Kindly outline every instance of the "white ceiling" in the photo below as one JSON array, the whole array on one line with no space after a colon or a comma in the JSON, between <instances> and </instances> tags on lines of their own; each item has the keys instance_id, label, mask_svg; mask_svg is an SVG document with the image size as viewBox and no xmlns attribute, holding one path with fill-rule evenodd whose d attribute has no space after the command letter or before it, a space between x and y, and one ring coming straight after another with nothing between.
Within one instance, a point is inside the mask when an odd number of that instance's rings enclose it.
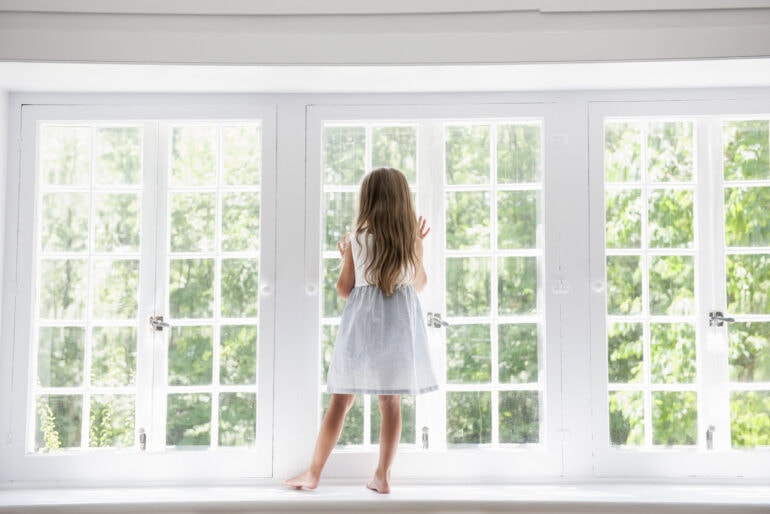
<instances>
[{"instance_id":1,"label":"white ceiling","mask_svg":"<svg viewBox=\"0 0 770 514\"><path fill-rule=\"evenodd\" d=\"M636 89L770 86L770 58L756 59L606 63L563 63L559 64L408 66L221 66L46 63L0 62L0 89L13 92L79 92L282 93L385 92L462 92L613 89Z\"/></svg>"}]
</instances>

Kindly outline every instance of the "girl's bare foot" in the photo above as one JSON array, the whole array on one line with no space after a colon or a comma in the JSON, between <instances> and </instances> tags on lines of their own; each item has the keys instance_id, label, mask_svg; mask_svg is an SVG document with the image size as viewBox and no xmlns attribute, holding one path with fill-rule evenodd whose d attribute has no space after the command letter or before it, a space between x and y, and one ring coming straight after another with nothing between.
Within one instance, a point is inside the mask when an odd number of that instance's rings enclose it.
<instances>
[{"instance_id":1,"label":"girl's bare foot","mask_svg":"<svg viewBox=\"0 0 770 514\"><path fill-rule=\"evenodd\" d=\"M284 484L290 487L297 489L303 489L301 488L312 489L310 490L317 488L319 481L319 477L313 474L308 470L302 474L290 479L285 480Z\"/></svg>"},{"instance_id":2,"label":"girl's bare foot","mask_svg":"<svg viewBox=\"0 0 770 514\"><path fill-rule=\"evenodd\" d=\"M389 482L387 476L381 476L376 473L373 478L367 485L367 488L381 494L390 494L390 489Z\"/></svg>"}]
</instances>

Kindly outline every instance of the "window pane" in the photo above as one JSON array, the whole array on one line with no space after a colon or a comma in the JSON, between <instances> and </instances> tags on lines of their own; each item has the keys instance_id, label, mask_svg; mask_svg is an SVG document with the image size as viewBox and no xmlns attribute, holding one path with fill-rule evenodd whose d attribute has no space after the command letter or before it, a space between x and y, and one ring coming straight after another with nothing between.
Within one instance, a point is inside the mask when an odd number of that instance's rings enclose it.
<instances>
[{"instance_id":1,"label":"window pane","mask_svg":"<svg viewBox=\"0 0 770 514\"><path fill-rule=\"evenodd\" d=\"M171 318L210 318L213 314L214 294L213 290L214 274L214 259L172 259L170 264L169 299Z\"/></svg>"},{"instance_id":2,"label":"window pane","mask_svg":"<svg viewBox=\"0 0 770 514\"><path fill-rule=\"evenodd\" d=\"M167 404L167 417L166 446L209 446L211 442L210 432L211 424L211 394L195 393L197 394L169 394Z\"/></svg>"},{"instance_id":3,"label":"window pane","mask_svg":"<svg viewBox=\"0 0 770 514\"><path fill-rule=\"evenodd\" d=\"M446 419L448 444L476 444L491 443L491 392L446 392L447 415Z\"/></svg>"},{"instance_id":4,"label":"window pane","mask_svg":"<svg viewBox=\"0 0 770 514\"><path fill-rule=\"evenodd\" d=\"M325 267L324 282L324 304L323 315L327 317L337 317L341 316L345 304L345 300L341 299L337 293L336 286L339 277L341 261L338 257L324 260Z\"/></svg>"},{"instance_id":5,"label":"window pane","mask_svg":"<svg viewBox=\"0 0 770 514\"><path fill-rule=\"evenodd\" d=\"M350 192L348 193L326 193L324 200L324 249L327 250L337 251L337 242L341 241L345 233L354 231L355 218L358 206L357 201L357 193Z\"/></svg>"},{"instance_id":6,"label":"window pane","mask_svg":"<svg viewBox=\"0 0 770 514\"><path fill-rule=\"evenodd\" d=\"M259 193L222 193L222 240L221 245L223 251L258 251L259 247L260 215Z\"/></svg>"},{"instance_id":7,"label":"window pane","mask_svg":"<svg viewBox=\"0 0 770 514\"><path fill-rule=\"evenodd\" d=\"M363 444L364 428L364 405L365 395L356 395L355 400L346 417L344 426L338 442L338 446L355 445L359 445ZM325 392L322 396L322 414L327 411L332 395Z\"/></svg>"},{"instance_id":8,"label":"window pane","mask_svg":"<svg viewBox=\"0 0 770 514\"><path fill-rule=\"evenodd\" d=\"M642 392L617 391L609 393L609 407L610 441L612 446L640 446L644 444L644 401Z\"/></svg>"},{"instance_id":9,"label":"window pane","mask_svg":"<svg viewBox=\"0 0 770 514\"><path fill-rule=\"evenodd\" d=\"M81 444L82 396L78 395L43 395L37 397L36 403L37 411L37 422L35 442L35 452L41 452L54 451L69 448L79 448Z\"/></svg>"},{"instance_id":10,"label":"window pane","mask_svg":"<svg viewBox=\"0 0 770 514\"><path fill-rule=\"evenodd\" d=\"M221 313L223 317L257 317L259 293L258 288L259 268L257 259L223 259L221 270Z\"/></svg>"},{"instance_id":11,"label":"window pane","mask_svg":"<svg viewBox=\"0 0 770 514\"><path fill-rule=\"evenodd\" d=\"M40 386L47 387L80 386L83 382L85 335L85 329L78 327L41 327L39 331L38 350L38 378Z\"/></svg>"},{"instance_id":12,"label":"window pane","mask_svg":"<svg viewBox=\"0 0 770 514\"><path fill-rule=\"evenodd\" d=\"M498 326L499 372L499 383L537 383L539 363L538 354L538 325L533 323L526 324L503 324Z\"/></svg>"},{"instance_id":13,"label":"window pane","mask_svg":"<svg viewBox=\"0 0 770 514\"><path fill-rule=\"evenodd\" d=\"M653 445L694 445L697 441L697 394L693 392L652 392L652 401Z\"/></svg>"},{"instance_id":14,"label":"window pane","mask_svg":"<svg viewBox=\"0 0 770 514\"><path fill-rule=\"evenodd\" d=\"M622 190L610 190L605 193L606 248L641 248L642 218L641 189L624 189Z\"/></svg>"},{"instance_id":15,"label":"window pane","mask_svg":"<svg viewBox=\"0 0 770 514\"><path fill-rule=\"evenodd\" d=\"M604 159L605 181L610 182L639 182L641 178L642 124L638 123L614 122L605 123L605 144Z\"/></svg>"},{"instance_id":16,"label":"window pane","mask_svg":"<svg viewBox=\"0 0 770 514\"><path fill-rule=\"evenodd\" d=\"M731 440L733 448L749 448L757 446L770 446L770 391L747 391L745 392L733 392L730 399L731 421Z\"/></svg>"},{"instance_id":17,"label":"window pane","mask_svg":"<svg viewBox=\"0 0 770 514\"><path fill-rule=\"evenodd\" d=\"M41 263L39 286L40 290L39 317L43 319L65 319L69 320L85 318L85 306L87 295L87 261L83 259L75 259L55 260L43 259Z\"/></svg>"},{"instance_id":18,"label":"window pane","mask_svg":"<svg viewBox=\"0 0 770 514\"><path fill-rule=\"evenodd\" d=\"M652 323L650 327L651 331L651 364L652 382L657 383L694 383L696 379L696 351L695 328L692 324L676 323Z\"/></svg>"},{"instance_id":19,"label":"window pane","mask_svg":"<svg viewBox=\"0 0 770 514\"><path fill-rule=\"evenodd\" d=\"M168 354L168 385L206 385L212 383L212 364L213 332L210 326L192 326L190 327L172 327L169 339Z\"/></svg>"},{"instance_id":20,"label":"window pane","mask_svg":"<svg viewBox=\"0 0 770 514\"><path fill-rule=\"evenodd\" d=\"M400 442L404 444L415 444L416 440L416 397L412 395L403 395L401 398L401 405L402 427ZM381 425L381 414L379 410L379 404L376 396L369 396L372 404L371 411L371 424L370 439L373 444L378 444Z\"/></svg>"},{"instance_id":21,"label":"window pane","mask_svg":"<svg viewBox=\"0 0 770 514\"><path fill-rule=\"evenodd\" d=\"M335 340L339 325L323 325L321 337L322 343L321 355L322 367L322 371L321 375L322 379L322 383L326 384L330 364L333 352Z\"/></svg>"},{"instance_id":22,"label":"window pane","mask_svg":"<svg viewBox=\"0 0 770 514\"><path fill-rule=\"evenodd\" d=\"M417 131L415 126L400 127L396 126L390 127L372 127L372 170L382 167L395 168L402 171L411 185L416 184L417 180L416 166L417 156Z\"/></svg>"},{"instance_id":23,"label":"window pane","mask_svg":"<svg viewBox=\"0 0 770 514\"><path fill-rule=\"evenodd\" d=\"M637 256L607 256L607 314L641 314L642 283L641 258Z\"/></svg>"},{"instance_id":24,"label":"window pane","mask_svg":"<svg viewBox=\"0 0 770 514\"><path fill-rule=\"evenodd\" d=\"M512 443L519 444L536 443L540 442L539 413L539 393L535 391L500 391L499 413L500 427L500 443Z\"/></svg>"},{"instance_id":25,"label":"window pane","mask_svg":"<svg viewBox=\"0 0 770 514\"><path fill-rule=\"evenodd\" d=\"M221 393L219 397L220 408L219 419L219 434L218 441L219 445L228 447L237 446L254 446L256 438L256 421L257 409L256 394L250 393Z\"/></svg>"},{"instance_id":26,"label":"window pane","mask_svg":"<svg viewBox=\"0 0 770 514\"><path fill-rule=\"evenodd\" d=\"M538 218L539 202L540 193L535 191L499 191L497 197L498 229L498 249L528 249L537 247Z\"/></svg>"},{"instance_id":27,"label":"window pane","mask_svg":"<svg viewBox=\"0 0 770 514\"><path fill-rule=\"evenodd\" d=\"M128 386L135 384L137 349L137 329L130 327L94 327L92 335L92 349L91 384L97 386Z\"/></svg>"},{"instance_id":28,"label":"window pane","mask_svg":"<svg viewBox=\"0 0 770 514\"><path fill-rule=\"evenodd\" d=\"M650 282L650 310L651 314L686 315L694 313L694 266L692 257L676 256L666 256L664 257L651 257L649 274Z\"/></svg>"},{"instance_id":29,"label":"window pane","mask_svg":"<svg viewBox=\"0 0 770 514\"><path fill-rule=\"evenodd\" d=\"M171 252L179 252L210 251L214 250L216 210L216 195L212 193L175 193L170 195L170 205L171 221L170 230Z\"/></svg>"},{"instance_id":30,"label":"window pane","mask_svg":"<svg viewBox=\"0 0 770 514\"><path fill-rule=\"evenodd\" d=\"M537 258L533 257L505 257L498 259L498 290L499 314L503 315L514 314L528 314L537 312L537 283L538 279Z\"/></svg>"},{"instance_id":31,"label":"window pane","mask_svg":"<svg viewBox=\"0 0 770 514\"><path fill-rule=\"evenodd\" d=\"M770 254L765 255L726 255L726 266L727 309L730 314L770 314L770 301L767 296L770 289Z\"/></svg>"},{"instance_id":32,"label":"window pane","mask_svg":"<svg viewBox=\"0 0 770 514\"><path fill-rule=\"evenodd\" d=\"M218 128L211 126L188 126L172 128L171 171L170 186L211 186L216 185L218 140Z\"/></svg>"},{"instance_id":33,"label":"window pane","mask_svg":"<svg viewBox=\"0 0 770 514\"><path fill-rule=\"evenodd\" d=\"M94 292L93 303L93 316L98 319L136 319L138 312L139 266L139 259L131 259L129 260L95 260L93 284Z\"/></svg>"},{"instance_id":34,"label":"window pane","mask_svg":"<svg viewBox=\"0 0 770 514\"><path fill-rule=\"evenodd\" d=\"M96 130L96 160L94 170L94 182L99 185L140 185L142 177L142 129L138 127L101 127Z\"/></svg>"},{"instance_id":35,"label":"window pane","mask_svg":"<svg viewBox=\"0 0 770 514\"><path fill-rule=\"evenodd\" d=\"M44 252L82 252L88 249L89 227L89 216L90 202L88 193L57 193L43 194L42 202L41 223L41 247Z\"/></svg>"},{"instance_id":36,"label":"window pane","mask_svg":"<svg viewBox=\"0 0 770 514\"><path fill-rule=\"evenodd\" d=\"M41 130L40 150L42 183L46 185L59 185L80 186L89 185L92 159L92 135L91 127L75 126L64 126L44 125Z\"/></svg>"},{"instance_id":37,"label":"window pane","mask_svg":"<svg viewBox=\"0 0 770 514\"><path fill-rule=\"evenodd\" d=\"M139 252L141 219L140 212L140 199L139 194L133 193L94 194L95 214L94 224L95 228L95 238L94 247L97 252Z\"/></svg>"},{"instance_id":38,"label":"window pane","mask_svg":"<svg viewBox=\"0 0 770 514\"><path fill-rule=\"evenodd\" d=\"M731 381L744 382L770 382L770 322L748 322L742 323L729 323L728 333L730 377Z\"/></svg>"},{"instance_id":39,"label":"window pane","mask_svg":"<svg viewBox=\"0 0 770 514\"><path fill-rule=\"evenodd\" d=\"M91 398L89 423L90 429L89 446L93 448L103 448L107 447L116 448L125 448L134 446L135 436L135 399L133 395L96 395Z\"/></svg>"},{"instance_id":40,"label":"window pane","mask_svg":"<svg viewBox=\"0 0 770 514\"><path fill-rule=\"evenodd\" d=\"M650 247L683 248L691 248L694 243L693 216L693 192L689 190L672 190L654 189L649 192L649 205L648 234Z\"/></svg>"},{"instance_id":41,"label":"window pane","mask_svg":"<svg viewBox=\"0 0 770 514\"><path fill-rule=\"evenodd\" d=\"M490 128L486 125L471 125L469 126L447 126L445 135L446 141L446 183L451 185L458 184L483 184L490 183Z\"/></svg>"},{"instance_id":42,"label":"window pane","mask_svg":"<svg viewBox=\"0 0 770 514\"><path fill-rule=\"evenodd\" d=\"M769 153L770 141L770 123L766 120L748 120L744 121L732 121L724 122L723 129L724 180L754 180L770 178L770 162Z\"/></svg>"},{"instance_id":43,"label":"window pane","mask_svg":"<svg viewBox=\"0 0 770 514\"><path fill-rule=\"evenodd\" d=\"M366 131L364 127L325 127L323 131L324 149L323 161L324 165L324 184L331 185L354 185L359 184L365 173L366 161Z\"/></svg>"},{"instance_id":44,"label":"window pane","mask_svg":"<svg viewBox=\"0 0 770 514\"><path fill-rule=\"evenodd\" d=\"M647 177L649 181L659 182L680 181L689 182L693 180L693 156L694 152L693 123L689 122L652 122L648 124L647 159Z\"/></svg>"},{"instance_id":45,"label":"window pane","mask_svg":"<svg viewBox=\"0 0 770 514\"><path fill-rule=\"evenodd\" d=\"M446 299L448 316L478 316L489 315L491 310L490 298L491 281L490 258L446 258Z\"/></svg>"},{"instance_id":46,"label":"window pane","mask_svg":"<svg viewBox=\"0 0 770 514\"><path fill-rule=\"evenodd\" d=\"M638 383L644 380L643 347L643 325L639 323L609 323L607 327L608 339L608 378L610 383Z\"/></svg>"},{"instance_id":47,"label":"window pane","mask_svg":"<svg viewBox=\"0 0 770 514\"><path fill-rule=\"evenodd\" d=\"M446 249L488 249L490 245L490 223L491 209L489 192L448 192L446 196Z\"/></svg>"},{"instance_id":48,"label":"window pane","mask_svg":"<svg viewBox=\"0 0 770 514\"><path fill-rule=\"evenodd\" d=\"M261 169L261 127L255 123L250 125L222 126L222 182L227 185L260 185Z\"/></svg>"},{"instance_id":49,"label":"window pane","mask_svg":"<svg viewBox=\"0 0 770 514\"><path fill-rule=\"evenodd\" d=\"M499 183L526 183L539 182L541 178L541 124L517 124L515 125L498 125L497 130L497 171Z\"/></svg>"},{"instance_id":50,"label":"window pane","mask_svg":"<svg viewBox=\"0 0 770 514\"><path fill-rule=\"evenodd\" d=\"M221 326L220 339L221 350L220 361L220 383L225 384L256 384L257 356L257 327L252 325Z\"/></svg>"},{"instance_id":51,"label":"window pane","mask_svg":"<svg viewBox=\"0 0 770 514\"><path fill-rule=\"evenodd\" d=\"M726 187L724 193L725 223L724 221L726 246L742 247L770 246L770 213L767 208L770 203L770 187Z\"/></svg>"},{"instance_id":52,"label":"window pane","mask_svg":"<svg viewBox=\"0 0 770 514\"><path fill-rule=\"evenodd\" d=\"M491 345L490 326L486 324L475 324L471 325L451 325L446 327L446 349L447 383L488 383L491 378Z\"/></svg>"}]
</instances>

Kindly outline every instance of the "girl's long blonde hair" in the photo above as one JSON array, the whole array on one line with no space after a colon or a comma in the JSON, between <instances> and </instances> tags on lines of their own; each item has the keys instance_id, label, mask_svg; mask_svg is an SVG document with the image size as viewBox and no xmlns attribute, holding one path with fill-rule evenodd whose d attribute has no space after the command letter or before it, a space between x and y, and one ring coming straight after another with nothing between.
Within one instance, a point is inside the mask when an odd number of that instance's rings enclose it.
<instances>
[{"instance_id":1,"label":"girl's long blonde hair","mask_svg":"<svg viewBox=\"0 0 770 514\"><path fill-rule=\"evenodd\" d=\"M372 235L372 246L368 255L365 271L367 281L381 288L385 295L390 296L403 281L412 282L419 263L415 245L418 234L418 226L410 190L405 176L401 171L391 168L379 168L365 176L361 185L359 207L356 223L355 236L360 245L362 236Z\"/></svg>"}]
</instances>

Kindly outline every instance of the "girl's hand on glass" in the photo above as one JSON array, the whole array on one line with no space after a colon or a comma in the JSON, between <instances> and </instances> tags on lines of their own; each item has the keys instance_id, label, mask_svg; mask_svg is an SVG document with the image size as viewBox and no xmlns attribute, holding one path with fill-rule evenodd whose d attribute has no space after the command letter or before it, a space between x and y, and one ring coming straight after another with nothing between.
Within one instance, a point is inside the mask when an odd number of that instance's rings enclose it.
<instances>
[{"instance_id":1,"label":"girl's hand on glass","mask_svg":"<svg viewBox=\"0 0 770 514\"><path fill-rule=\"evenodd\" d=\"M343 236L342 241L337 241L337 246L340 253L341 258L344 258L346 250L350 243L350 232L348 232Z\"/></svg>"},{"instance_id":2,"label":"girl's hand on glass","mask_svg":"<svg viewBox=\"0 0 770 514\"><path fill-rule=\"evenodd\" d=\"M418 216L418 236L420 240L424 239L430 233L431 227L427 225L427 220L422 216Z\"/></svg>"}]
</instances>

